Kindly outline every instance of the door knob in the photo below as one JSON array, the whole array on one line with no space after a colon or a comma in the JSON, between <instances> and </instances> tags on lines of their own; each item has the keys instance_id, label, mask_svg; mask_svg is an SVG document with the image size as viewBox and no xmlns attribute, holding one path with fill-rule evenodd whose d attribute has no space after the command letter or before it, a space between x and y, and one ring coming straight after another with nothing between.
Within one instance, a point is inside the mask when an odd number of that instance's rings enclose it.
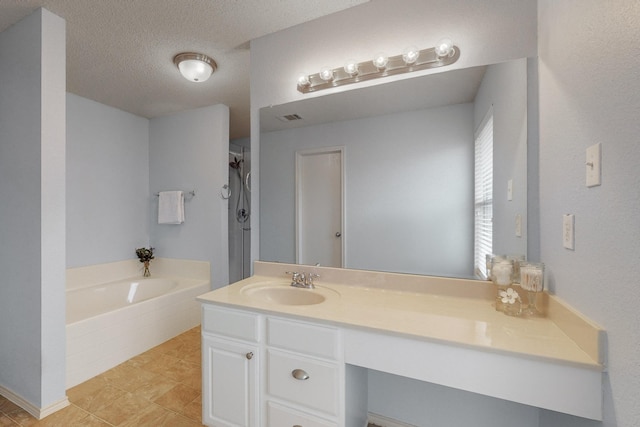
<instances>
[{"instance_id":1,"label":"door knob","mask_svg":"<svg viewBox=\"0 0 640 427\"><path fill-rule=\"evenodd\" d=\"M246 358L249 360L251 360L253 357L253 352L250 352L246 354Z\"/></svg>"},{"instance_id":2,"label":"door knob","mask_svg":"<svg viewBox=\"0 0 640 427\"><path fill-rule=\"evenodd\" d=\"M340 236L341 238L341 231L340 233L339 231L335 233L335 236L339 238Z\"/></svg>"}]
</instances>

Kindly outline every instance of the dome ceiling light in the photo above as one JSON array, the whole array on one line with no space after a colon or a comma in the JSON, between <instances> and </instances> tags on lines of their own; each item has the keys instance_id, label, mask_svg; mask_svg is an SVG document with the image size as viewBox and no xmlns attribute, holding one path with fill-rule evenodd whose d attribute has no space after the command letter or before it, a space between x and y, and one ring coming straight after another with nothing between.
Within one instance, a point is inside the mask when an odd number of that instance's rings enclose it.
<instances>
[{"instance_id":1,"label":"dome ceiling light","mask_svg":"<svg viewBox=\"0 0 640 427\"><path fill-rule=\"evenodd\" d=\"M217 68L216 62L210 57L199 53L187 52L176 55L173 59L174 64L176 65L184 78L192 82L204 82L209 79L209 78Z\"/></svg>"}]
</instances>

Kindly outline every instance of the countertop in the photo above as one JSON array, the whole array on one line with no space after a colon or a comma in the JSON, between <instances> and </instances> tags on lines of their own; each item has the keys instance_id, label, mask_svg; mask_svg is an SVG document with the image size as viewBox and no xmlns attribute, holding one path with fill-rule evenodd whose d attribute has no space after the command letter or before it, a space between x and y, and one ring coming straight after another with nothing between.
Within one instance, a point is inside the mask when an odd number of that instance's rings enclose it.
<instances>
[{"instance_id":1,"label":"countertop","mask_svg":"<svg viewBox=\"0 0 640 427\"><path fill-rule=\"evenodd\" d=\"M349 328L356 328L452 345L469 347L480 350L546 360L600 371L605 368L598 356L585 350L585 343L573 339L566 332L572 328L560 327L551 317L511 317L495 310L490 299L476 295L467 298L464 291L450 295L415 291L415 286L410 290L397 290L400 286L381 287L377 282L374 287L363 286L362 280L355 286L340 283L340 274L322 274L328 278L324 281L318 278L315 291L324 294L327 300L319 304L295 306L276 304L249 296L244 290L265 282L288 284L285 275L271 275L271 270L262 268L268 275L258 274L244 280L199 296L198 300L203 303L213 303L275 315L281 315L322 322ZM599 337L603 332L593 325L594 331L586 331L588 336ZM402 275L395 274L385 279L385 283L402 280ZM560 318L580 315L568 309ZM582 328L573 328L574 332L583 335L585 330L584 324ZM558 310L558 301L553 308ZM288 266L280 264L282 270ZM602 344L594 343L596 348Z\"/></svg>"}]
</instances>

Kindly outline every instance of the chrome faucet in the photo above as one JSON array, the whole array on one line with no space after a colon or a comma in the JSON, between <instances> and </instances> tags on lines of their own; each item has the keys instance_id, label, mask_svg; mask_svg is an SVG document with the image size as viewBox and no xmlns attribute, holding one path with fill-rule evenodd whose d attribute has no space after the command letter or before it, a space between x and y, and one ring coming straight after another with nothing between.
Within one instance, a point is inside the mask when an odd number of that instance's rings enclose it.
<instances>
[{"instance_id":1,"label":"chrome faucet","mask_svg":"<svg viewBox=\"0 0 640 427\"><path fill-rule=\"evenodd\" d=\"M292 282L291 281L291 286L300 288L313 289L315 288L313 281L316 278L321 277L317 274L313 273L309 273L301 272L303 273L293 272L286 272L286 274L290 274Z\"/></svg>"}]
</instances>

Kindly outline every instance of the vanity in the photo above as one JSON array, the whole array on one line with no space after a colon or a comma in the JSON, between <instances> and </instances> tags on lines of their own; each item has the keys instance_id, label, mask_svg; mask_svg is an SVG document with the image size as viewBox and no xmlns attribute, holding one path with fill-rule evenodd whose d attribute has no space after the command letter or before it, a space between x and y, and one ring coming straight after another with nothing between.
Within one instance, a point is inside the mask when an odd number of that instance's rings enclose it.
<instances>
[{"instance_id":1,"label":"vanity","mask_svg":"<svg viewBox=\"0 0 640 427\"><path fill-rule=\"evenodd\" d=\"M547 314L544 318L511 317L493 309L495 291L491 282L276 263L256 262L252 277L197 297L202 304L203 398L203 424L210 426L245 426L364 427L367 421L367 373L370 369L591 419L602 420L602 378L605 367L604 331L554 296L545 294L544 307ZM291 271L318 274L314 289L291 288Z\"/></svg>"}]
</instances>

